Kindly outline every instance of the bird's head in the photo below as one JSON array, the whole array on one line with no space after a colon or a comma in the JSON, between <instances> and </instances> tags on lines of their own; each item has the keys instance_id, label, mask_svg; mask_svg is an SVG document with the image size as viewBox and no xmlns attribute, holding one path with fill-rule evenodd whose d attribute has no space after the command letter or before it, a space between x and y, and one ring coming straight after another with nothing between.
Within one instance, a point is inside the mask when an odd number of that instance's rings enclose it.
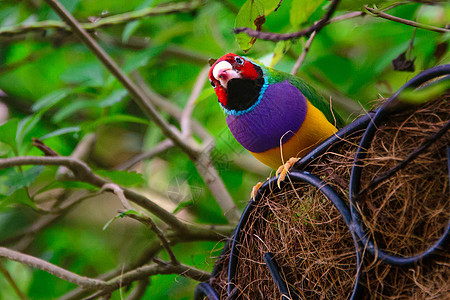
<instances>
[{"instance_id":1,"label":"bird's head","mask_svg":"<svg viewBox=\"0 0 450 300\"><path fill-rule=\"evenodd\" d=\"M211 84L214 89L223 108L230 111L244 111L253 105L258 99L261 88L264 83L263 72L260 66L245 58L232 53L228 53L217 60L211 67L209 74L209 79Z\"/></svg>"}]
</instances>

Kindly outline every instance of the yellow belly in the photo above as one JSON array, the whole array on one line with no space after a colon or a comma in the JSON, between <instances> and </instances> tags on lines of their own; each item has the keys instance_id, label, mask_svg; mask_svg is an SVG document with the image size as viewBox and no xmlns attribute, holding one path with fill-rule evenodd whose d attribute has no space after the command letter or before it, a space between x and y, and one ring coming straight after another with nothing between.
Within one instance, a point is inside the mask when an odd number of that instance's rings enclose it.
<instances>
[{"instance_id":1,"label":"yellow belly","mask_svg":"<svg viewBox=\"0 0 450 300\"><path fill-rule=\"evenodd\" d=\"M298 131L286 142L279 147L276 147L263 152L258 153L249 151L250 153L260 161L274 169L276 169L290 158L293 157L302 157L313 149L319 144L326 139L337 132L337 128L328 121L322 112L315 107L307 100L307 112L304 120Z\"/></svg>"}]
</instances>

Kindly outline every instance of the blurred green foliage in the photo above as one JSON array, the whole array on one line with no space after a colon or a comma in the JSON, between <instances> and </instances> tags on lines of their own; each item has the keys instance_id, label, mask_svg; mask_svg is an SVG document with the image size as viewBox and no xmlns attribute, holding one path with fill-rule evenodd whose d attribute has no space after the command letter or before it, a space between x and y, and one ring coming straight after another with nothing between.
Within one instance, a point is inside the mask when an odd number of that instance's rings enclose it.
<instances>
[{"instance_id":1,"label":"blurred green foliage","mask_svg":"<svg viewBox=\"0 0 450 300\"><path fill-rule=\"evenodd\" d=\"M97 133L97 143L87 161L98 173L120 184L133 185L148 196L165 199L170 209L188 213L182 216L196 223L225 224L226 220L192 162L179 150L171 149L138 168L141 174L113 171L118 166L140 152L148 151L165 138L159 129L150 122L130 98L127 92L76 37L68 33L51 29L19 35L0 35L0 102L6 105L10 119L0 127L0 158L22 155L42 155L32 144L32 137L39 138L60 155L70 155L81 139L90 133ZM123 24L107 26L97 30L95 36L102 46L128 74L138 72L152 89L181 109L185 105L198 74L210 57L217 58L228 52L243 54L232 31L233 26L254 26L252 18L264 15L263 31L291 32L310 25L324 14L329 1L285 0L274 13L279 1L257 0L220 0L204 2L201 7L190 12L144 18ZM334 23L324 28L317 36L298 74L316 87L328 98L332 94L333 105L350 121L366 109L379 97L387 97L421 70L449 62L448 42L450 35L420 29L370 16L365 16ZM100 204L81 205L55 225L38 234L26 251L79 274L93 277L132 261L157 238L144 227L118 219L103 232L102 227L117 214L108 201ZM37 193L58 187L73 190L86 187L62 181L55 184L57 167L25 167L0 170L0 238L12 237L33 222L40 214L34 210ZM248 155L229 133L223 115L207 83L195 107L193 118L206 127L216 141L212 156L226 186L240 209L246 205L252 185L269 175L269 170L257 165L263 172L249 171L236 162L235 157ZM4 260L3 264L29 299L54 299L76 287L47 273ZM291 70L305 43L305 38L290 42L253 41L241 35L240 43L246 54L287 72ZM88 23L100 18L159 5L166 1L138 0L83 1L63 0L63 4L79 21ZM0 1L0 29L48 20L60 20L42 0L22 1ZM388 13L399 17L444 28L450 17L450 4L443 2L432 5L411 2L391 9ZM191 299L196 282L177 275L159 275L152 277L144 299ZM174 250L180 261L210 272L222 245L214 242L196 242L175 246ZM415 59L415 73L393 71L391 61L407 50L407 56ZM8 282L0 276L0 299L18 299ZM358 11L369 1L345 2L336 13L341 16L349 10ZM394 1L370 1L384 7ZM179 126L174 117L162 112L175 126ZM115 292L112 299L121 299L120 293Z\"/></svg>"}]
</instances>

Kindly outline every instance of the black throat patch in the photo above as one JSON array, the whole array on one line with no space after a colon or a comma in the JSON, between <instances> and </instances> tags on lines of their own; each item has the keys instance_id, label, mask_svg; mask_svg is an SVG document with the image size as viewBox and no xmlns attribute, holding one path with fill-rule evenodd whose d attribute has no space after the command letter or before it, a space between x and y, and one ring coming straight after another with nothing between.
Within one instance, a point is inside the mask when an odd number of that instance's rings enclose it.
<instances>
[{"instance_id":1,"label":"black throat patch","mask_svg":"<svg viewBox=\"0 0 450 300\"><path fill-rule=\"evenodd\" d=\"M259 75L257 79L243 79L235 78L230 80L227 85L227 105L223 107L229 110L243 111L251 107L257 100L259 96L261 89L264 84L263 72L259 66L254 66Z\"/></svg>"}]
</instances>

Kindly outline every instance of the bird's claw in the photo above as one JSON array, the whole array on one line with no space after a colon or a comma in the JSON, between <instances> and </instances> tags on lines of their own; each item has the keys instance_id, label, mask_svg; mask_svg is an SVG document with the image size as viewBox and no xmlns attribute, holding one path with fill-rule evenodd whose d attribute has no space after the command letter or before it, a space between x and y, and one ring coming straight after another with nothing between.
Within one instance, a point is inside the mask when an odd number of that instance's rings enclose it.
<instances>
[{"instance_id":1,"label":"bird's claw","mask_svg":"<svg viewBox=\"0 0 450 300\"><path fill-rule=\"evenodd\" d=\"M276 176L280 175L279 176L277 182L278 189L279 188L281 188L281 182L284 181L284 180L286 176L289 172L290 168L300 159L292 156L287 162L279 167L276 172Z\"/></svg>"},{"instance_id":2,"label":"bird's claw","mask_svg":"<svg viewBox=\"0 0 450 300\"><path fill-rule=\"evenodd\" d=\"M253 199L254 201L256 194L261 186L262 186L262 182L258 182L255 186L253 186L251 194L251 199Z\"/></svg>"}]
</instances>

